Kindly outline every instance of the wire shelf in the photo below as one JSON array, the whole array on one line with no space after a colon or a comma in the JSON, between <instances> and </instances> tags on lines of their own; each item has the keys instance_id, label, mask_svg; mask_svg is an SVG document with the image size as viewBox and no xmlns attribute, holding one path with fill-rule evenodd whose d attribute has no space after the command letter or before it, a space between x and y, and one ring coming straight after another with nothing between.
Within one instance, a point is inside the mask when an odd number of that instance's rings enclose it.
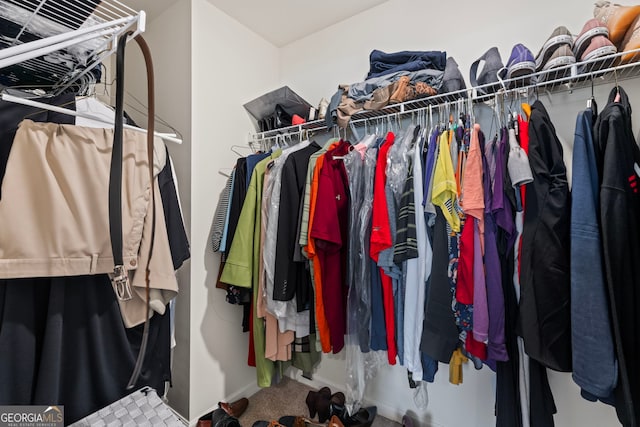
<instances>
[{"instance_id":1,"label":"wire shelf","mask_svg":"<svg viewBox=\"0 0 640 427\"><path fill-rule=\"evenodd\" d=\"M14 87L39 88L45 92L53 94L62 92L78 81L99 81L101 74L99 65L104 59L115 51L117 38L127 31L144 32L145 14L134 10L117 0L0 0L0 85ZM88 74L93 79L84 79Z\"/></svg>"},{"instance_id":2,"label":"wire shelf","mask_svg":"<svg viewBox=\"0 0 640 427\"><path fill-rule=\"evenodd\" d=\"M640 77L640 49L635 49L585 61L578 62L539 72L518 78L500 80L499 82L413 100L402 103L390 104L378 110L362 110L352 115L350 123L355 124L433 108L466 100L475 103L481 103L494 100L499 97L530 95L542 89L553 94L597 85L616 83L626 80ZM257 141L282 134L316 130L326 130L325 120L314 120L301 125L292 126L253 134L252 140Z\"/></svg>"}]
</instances>

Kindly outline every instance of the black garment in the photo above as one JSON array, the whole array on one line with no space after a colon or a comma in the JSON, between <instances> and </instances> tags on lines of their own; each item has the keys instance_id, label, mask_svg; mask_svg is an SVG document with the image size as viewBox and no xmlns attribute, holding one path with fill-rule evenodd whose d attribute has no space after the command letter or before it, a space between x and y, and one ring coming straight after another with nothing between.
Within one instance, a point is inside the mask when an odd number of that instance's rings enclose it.
<instances>
[{"instance_id":1,"label":"black garment","mask_svg":"<svg viewBox=\"0 0 640 427\"><path fill-rule=\"evenodd\" d=\"M63 124L75 124L75 117L65 114L48 111L37 108L0 100L0 201L2 196L1 190L1 186L6 170L6 166L15 135L17 131L19 123L26 118L36 122L49 122ZM75 110L75 94L71 93L66 93L56 97L37 99L38 101L57 106L62 106L67 109Z\"/></svg>"},{"instance_id":2,"label":"black garment","mask_svg":"<svg viewBox=\"0 0 640 427\"><path fill-rule=\"evenodd\" d=\"M514 271L514 248L511 237L507 234L505 230L498 226L496 237L498 252L500 261L505 310L505 341L508 358L507 362L496 362L496 427L518 427L523 425L521 406L521 398L519 384L519 353L516 330L515 326L518 318L518 303L513 281ZM503 164L495 165L503 170L503 189L506 197L511 205L512 218L516 208L515 195L507 168L508 155L503 155Z\"/></svg>"},{"instance_id":3,"label":"black garment","mask_svg":"<svg viewBox=\"0 0 640 427\"><path fill-rule=\"evenodd\" d=\"M167 160L166 165L158 175L158 183L162 201L166 226L174 270L178 270L182 266L183 262L190 258L190 247L183 221L175 185L173 178L173 174L168 149L166 150Z\"/></svg>"},{"instance_id":4,"label":"black garment","mask_svg":"<svg viewBox=\"0 0 640 427\"><path fill-rule=\"evenodd\" d=\"M448 274L449 261L448 238L446 226L446 220L440 208L436 207L436 216L433 234L433 252L432 269L430 277L430 284L427 295L420 350L435 360L448 364L459 341L458 332L452 307L452 297Z\"/></svg>"},{"instance_id":5,"label":"black garment","mask_svg":"<svg viewBox=\"0 0 640 427\"><path fill-rule=\"evenodd\" d=\"M226 246L228 252L230 250L237 226L247 192L248 185L247 178L247 162L246 158L240 158L236 161L234 184L232 191L232 197L230 203L230 211L227 235ZM243 305L243 315L242 324L243 332L247 332L249 328L250 303L252 296L252 290L231 285L222 284L218 278L218 287L227 289L227 301L234 304L239 304ZM219 269L219 276L223 270L222 263Z\"/></svg>"},{"instance_id":6,"label":"black garment","mask_svg":"<svg viewBox=\"0 0 640 427\"><path fill-rule=\"evenodd\" d=\"M531 427L555 427L553 416L557 411L548 380L547 371L545 367L534 359L530 358L529 363L529 372L530 414L530 423Z\"/></svg>"},{"instance_id":7,"label":"black garment","mask_svg":"<svg viewBox=\"0 0 640 427\"><path fill-rule=\"evenodd\" d=\"M282 183L279 203L280 207L278 219L278 230L276 242L273 299L277 301L289 301L296 295L297 308L299 312L308 309L310 305L309 292L311 285L310 273L306 267L307 263L294 261L294 254L298 246L297 220L304 193L307 172L310 156L321 149L315 141L306 147L290 154L283 165L281 181Z\"/></svg>"},{"instance_id":8,"label":"black garment","mask_svg":"<svg viewBox=\"0 0 640 427\"><path fill-rule=\"evenodd\" d=\"M65 422L71 423L107 405L129 393L126 387L134 366L142 334L142 326L128 330L124 327L118 303L108 276L104 275L53 278L0 280L0 384L0 405L36 404L40 405L61 404L65 406ZM170 317L167 311L164 316L154 315L151 320L148 347L141 375L137 386L149 385L160 391L164 391L164 381L170 379Z\"/></svg>"},{"instance_id":9,"label":"black garment","mask_svg":"<svg viewBox=\"0 0 640 427\"><path fill-rule=\"evenodd\" d=\"M247 186L246 177L247 173L246 158L239 158L236 163L235 170L235 177L232 192L232 197L230 203L230 210L226 246L228 252L230 249L237 226L247 192Z\"/></svg>"},{"instance_id":10,"label":"black garment","mask_svg":"<svg viewBox=\"0 0 640 427\"><path fill-rule=\"evenodd\" d=\"M506 362L496 362L496 427L515 427L522 426L521 399L519 385L519 353L515 328L518 314L518 304L513 284L514 256L513 247L507 248L505 244L507 239L504 231L498 228L498 248L501 263L502 285L505 307L505 341L508 358Z\"/></svg>"},{"instance_id":11,"label":"black garment","mask_svg":"<svg viewBox=\"0 0 640 427\"><path fill-rule=\"evenodd\" d=\"M546 109L540 101L536 101L532 106L529 130L529 160L534 178L533 182L527 185L526 206L522 239L520 321L527 354L549 368L559 371L572 371L570 309L570 233L570 196L563 159L563 151Z\"/></svg>"},{"instance_id":12,"label":"black garment","mask_svg":"<svg viewBox=\"0 0 640 427\"><path fill-rule=\"evenodd\" d=\"M640 354L640 320L637 313L640 297L638 286L640 282L640 187L638 172L633 168L640 165L640 154L634 138L631 123L631 107L626 93L620 88L614 88L610 95L608 103L596 121L594 128L594 142L598 171L601 178L600 195L600 220L602 231L603 254L616 352L619 368L619 382L614 392L618 417L625 426L636 426L640 424L640 368L638 361ZM613 102L618 90L621 98L619 103Z\"/></svg>"}]
</instances>

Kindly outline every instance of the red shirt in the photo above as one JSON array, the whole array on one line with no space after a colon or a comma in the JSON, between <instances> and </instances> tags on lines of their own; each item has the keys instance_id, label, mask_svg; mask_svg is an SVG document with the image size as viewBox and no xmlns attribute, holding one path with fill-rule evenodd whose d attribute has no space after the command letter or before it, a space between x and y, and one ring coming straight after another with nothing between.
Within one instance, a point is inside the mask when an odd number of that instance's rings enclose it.
<instances>
[{"instance_id":1,"label":"red shirt","mask_svg":"<svg viewBox=\"0 0 640 427\"><path fill-rule=\"evenodd\" d=\"M340 141L338 146L324 154L324 162L320 171L314 219L310 235L315 240L316 254L320 263L322 274L322 293L326 319L329 327L331 344L334 353L338 353L344 346L344 337L346 330L346 301L347 293L346 274L348 231L349 197L348 180L343 160L334 158L334 156L343 156L348 153L351 146L347 141Z\"/></svg>"},{"instance_id":2,"label":"red shirt","mask_svg":"<svg viewBox=\"0 0 640 427\"><path fill-rule=\"evenodd\" d=\"M473 271L474 253L474 241L473 237L474 221L473 217L468 216L460 237L460 242L459 246L460 250L458 262L458 279L456 287L456 300L460 303L469 305L473 304L473 300L474 296L473 292L474 288Z\"/></svg>"},{"instance_id":3,"label":"red shirt","mask_svg":"<svg viewBox=\"0 0 640 427\"><path fill-rule=\"evenodd\" d=\"M372 229L370 239L370 255L373 260L378 262L380 252L392 246L392 240L385 189L386 181L386 174L387 154L394 142L395 135L389 131L385 141L380 148L377 159L374 184L374 195L372 209Z\"/></svg>"}]
</instances>

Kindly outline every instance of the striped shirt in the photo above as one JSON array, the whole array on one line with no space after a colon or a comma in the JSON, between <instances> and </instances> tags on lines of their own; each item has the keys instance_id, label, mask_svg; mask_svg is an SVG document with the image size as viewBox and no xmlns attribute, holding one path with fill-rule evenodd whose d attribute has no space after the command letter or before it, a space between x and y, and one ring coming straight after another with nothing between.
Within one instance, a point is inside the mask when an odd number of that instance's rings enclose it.
<instances>
[{"instance_id":1,"label":"striped shirt","mask_svg":"<svg viewBox=\"0 0 640 427\"><path fill-rule=\"evenodd\" d=\"M226 248L220 248L225 230L228 226L228 221L231 189L233 185L235 174L235 168L227 180L227 181L225 186L220 195L214 216L214 219L212 235L212 247L214 252L222 251Z\"/></svg>"}]
</instances>

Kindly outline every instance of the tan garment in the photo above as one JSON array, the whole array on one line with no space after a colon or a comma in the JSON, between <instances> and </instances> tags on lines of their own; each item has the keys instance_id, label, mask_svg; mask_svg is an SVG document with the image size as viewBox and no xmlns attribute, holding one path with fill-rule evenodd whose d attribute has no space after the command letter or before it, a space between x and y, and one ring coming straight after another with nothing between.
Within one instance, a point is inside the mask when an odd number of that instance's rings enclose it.
<instances>
[{"instance_id":1,"label":"tan garment","mask_svg":"<svg viewBox=\"0 0 640 427\"><path fill-rule=\"evenodd\" d=\"M46 123L36 123L24 119L17 131L7 165L6 174L2 183L2 198L0 202L0 278L48 277L111 273L114 266L109 233L108 200L109 175L113 130ZM145 133L124 129L122 185L123 258L126 269L133 270L148 263L146 250L140 251L141 242L151 221L145 220L149 207L150 188ZM170 290L173 296L178 290L169 251L160 196L153 259L149 261L152 272L151 288ZM144 301L129 302L123 316L128 327L144 321ZM144 270L140 270L141 274L133 274L134 286L144 285ZM161 170L161 164L154 164L154 170ZM165 301L165 297L158 297L157 301ZM140 309L139 315L133 315Z\"/></svg>"},{"instance_id":2,"label":"tan garment","mask_svg":"<svg viewBox=\"0 0 640 427\"><path fill-rule=\"evenodd\" d=\"M156 177L154 184L156 211L156 221L153 251L151 260L148 259L152 221L152 216L150 208L145 218L139 252L138 263L138 269L128 271L132 289L132 299L125 301L119 301L122 316L126 327L132 327L145 322L146 302L146 294L145 271L148 263L150 270L150 301L151 313L156 312L164 315L166 306L178 293L178 285L174 270L164 215L163 206L157 179Z\"/></svg>"}]
</instances>

